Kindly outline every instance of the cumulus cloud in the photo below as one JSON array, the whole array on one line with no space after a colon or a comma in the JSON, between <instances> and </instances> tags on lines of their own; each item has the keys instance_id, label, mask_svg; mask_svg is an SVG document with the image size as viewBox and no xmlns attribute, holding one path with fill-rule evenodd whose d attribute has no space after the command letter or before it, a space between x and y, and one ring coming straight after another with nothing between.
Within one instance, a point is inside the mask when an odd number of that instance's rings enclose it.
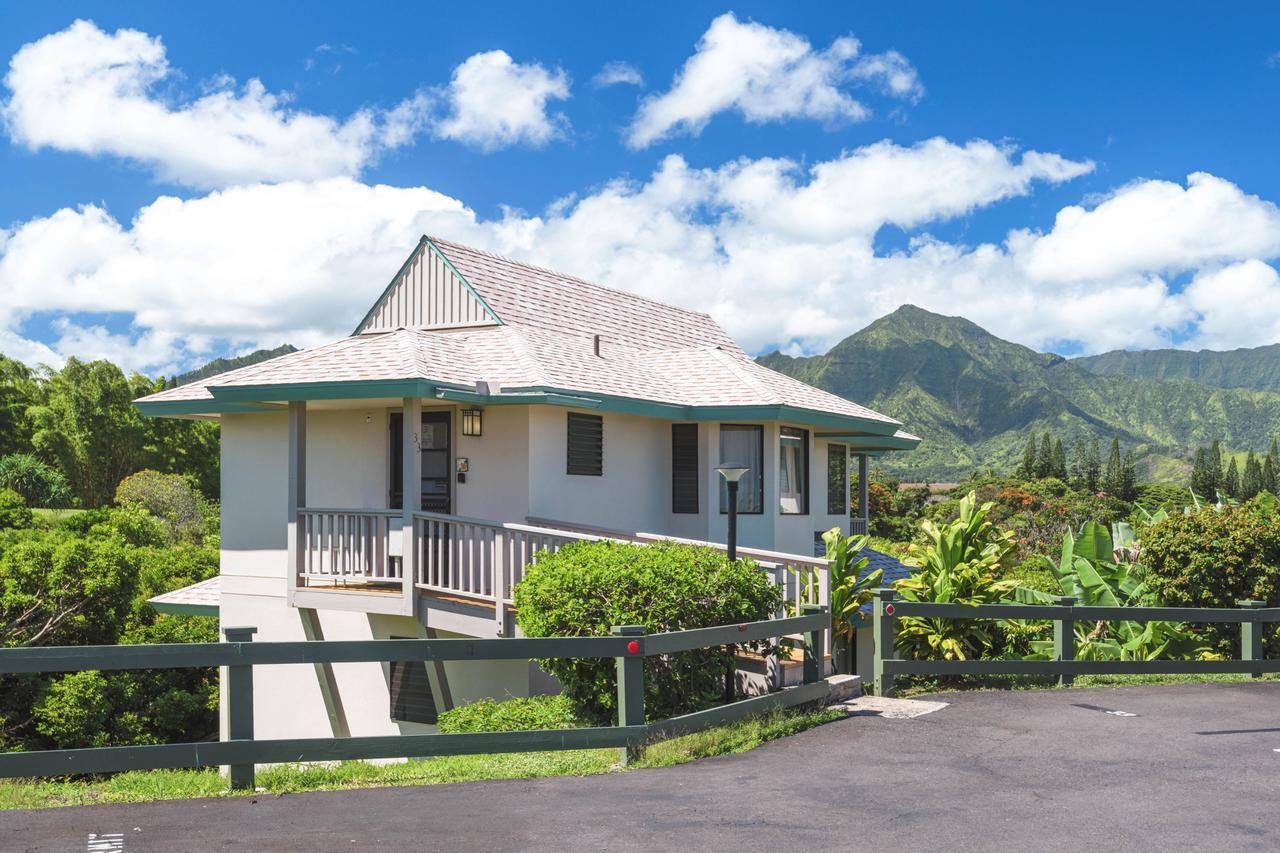
<instances>
[{"instance_id":1,"label":"cumulus cloud","mask_svg":"<svg viewBox=\"0 0 1280 853\"><path fill-rule=\"evenodd\" d=\"M566 133L568 122L563 114L547 112L549 102L569 98L570 80L562 69L549 70L538 63L518 64L503 50L494 50L472 55L454 70L451 81L442 94L448 104L449 113L434 126L438 137L476 145L489 150L520 144L541 146Z\"/></svg>"},{"instance_id":2,"label":"cumulus cloud","mask_svg":"<svg viewBox=\"0 0 1280 853\"><path fill-rule=\"evenodd\" d=\"M678 133L698 134L716 114L736 109L748 122L761 123L791 118L806 118L834 122L865 120L871 111L845 90L855 84L872 84L887 94L915 102L924 92L915 69L897 52L861 57L861 42L850 36L835 39L827 49L815 49L807 39L794 33L753 22L740 22L732 12L716 17L697 44L696 50L677 74L670 89L645 99L628 132L627 143L637 149Z\"/></svg>"},{"instance_id":3,"label":"cumulus cloud","mask_svg":"<svg viewBox=\"0 0 1280 853\"><path fill-rule=\"evenodd\" d=\"M162 85L174 79L161 39L130 28L107 34L90 21L78 20L66 29L25 45L13 57L3 82L10 93L1 110L10 138L32 150L47 148L93 155L113 155L143 163L164 181L206 189L263 181L354 176L386 150L407 143L423 124L422 100L410 99L391 111L365 108L343 120L290 108L288 95L271 93L254 78L239 87L228 77L213 81L211 90L196 99L168 98Z\"/></svg>"},{"instance_id":4,"label":"cumulus cloud","mask_svg":"<svg viewBox=\"0 0 1280 853\"><path fill-rule=\"evenodd\" d=\"M612 61L605 64L592 79L593 86L600 88L616 85L626 85L643 86L644 82L640 71L632 64L621 61Z\"/></svg>"},{"instance_id":5,"label":"cumulus cloud","mask_svg":"<svg viewBox=\"0 0 1280 853\"><path fill-rule=\"evenodd\" d=\"M1280 254L1280 222L1274 205L1212 175L1192 174L1185 183L1134 181L1086 207L1065 207L1049 230L1014 230L1002 241L968 246L929 235L928 227L1087 173L1093 164L977 140L962 144L935 138L909 147L882 141L806 167L784 159L742 159L703 169L668 155L645 181L619 180L551 205L538 216L510 210L498 219L481 219L462 202L423 187L370 186L348 177L232 188L188 200L162 196L125 223L96 206L60 210L0 232L0 351L54 363L68 355L108 355L132 368L169 372L223 352L288 342L307 346L347 334L422 233L433 233L710 313L751 352L777 346L792 352L819 352L904 302L970 318L999 335L1036 347L1093 351L1132 346L1248 346L1280 340L1280 276L1269 262ZM886 224L907 229L911 243L899 252L876 253L874 236ZM107 330L95 317L124 314L130 328ZM23 334L33 319L53 336Z\"/></svg>"}]
</instances>

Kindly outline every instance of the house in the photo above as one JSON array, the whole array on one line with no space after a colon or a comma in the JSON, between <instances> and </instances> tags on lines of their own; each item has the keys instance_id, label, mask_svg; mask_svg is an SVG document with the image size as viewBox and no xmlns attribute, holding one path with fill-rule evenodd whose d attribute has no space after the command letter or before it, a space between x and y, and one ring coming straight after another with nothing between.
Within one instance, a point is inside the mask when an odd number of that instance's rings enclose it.
<instances>
[{"instance_id":1,"label":"house","mask_svg":"<svg viewBox=\"0 0 1280 853\"><path fill-rule=\"evenodd\" d=\"M220 418L222 443L222 555L218 588L189 592L161 606L217 607L222 626L254 626L259 640L512 635L511 591L537 550L592 536L725 542L728 496L717 466L746 466L738 497L739 548L787 581L786 567L822 568L813 556L822 532L836 525L864 532L867 519L849 519L850 464L858 463L865 488L867 458L918 444L895 420L757 365L710 317L436 238L423 237L349 337L142 398L135 403L145 415ZM286 667L257 696L256 727L263 738L423 731L440 708L489 695L523 695L548 687L533 664L471 663Z\"/></svg>"}]
</instances>

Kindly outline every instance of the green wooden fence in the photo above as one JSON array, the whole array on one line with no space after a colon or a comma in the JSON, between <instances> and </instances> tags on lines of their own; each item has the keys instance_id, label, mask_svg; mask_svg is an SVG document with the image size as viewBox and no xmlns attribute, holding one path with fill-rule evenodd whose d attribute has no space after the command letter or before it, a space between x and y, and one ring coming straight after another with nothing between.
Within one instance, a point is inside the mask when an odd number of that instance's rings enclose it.
<instances>
[{"instance_id":1,"label":"green wooden fence","mask_svg":"<svg viewBox=\"0 0 1280 853\"><path fill-rule=\"evenodd\" d=\"M892 696L895 675L1057 675L1061 684L1068 684L1074 675L1149 674L1223 674L1240 673L1260 677L1263 673L1280 672L1280 660L1268 660L1263 657L1262 632L1264 624L1280 622L1280 607L1268 608L1262 601L1240 601L1238 608L1128 607L1076 606L1074 597L1058 597L1055 605L1031 605L1011 604L973 605L899 601L891 588L873 591L874 683L877 695ZM896 619L908 616L932 618L1051 621L1055 624L1053 660L900 660L895 651ZM1241 657L1235 660L1075 660L1074 629L1075 621L1168 621L1184 623L1239 623L1241 627Z\"/></svg>"},{"instance_id":2,"label":"green wooden fence","mask_svg":"<svg viewBox=\"0 0 1280 853\"><path fill-rule=\"evenodd\" d=\"M226 667L227 741L0 753L0 777L38 777L148 769L229 766L232 788L253 788L255 764L619 747L625 763L653 738L691 732L776 709L820 701L828 696L828 686L821 676L825 632L831 627L826 606L805 605L805 614L796 617L648 635L641 626L615 626L613 636L549 638L252 642L253 628L225 628L226 643L24 648L0 649L0 674L208 667ZM534 731L280 739L255 739L253 716L254 669L264 665L320 663L490 660L524 660L537 658L615 658L617 666L618 720L615 726ZM802 685L661 721L645 722L643 658L797 634L805 635Z\"/></svg>"}]
</instances>

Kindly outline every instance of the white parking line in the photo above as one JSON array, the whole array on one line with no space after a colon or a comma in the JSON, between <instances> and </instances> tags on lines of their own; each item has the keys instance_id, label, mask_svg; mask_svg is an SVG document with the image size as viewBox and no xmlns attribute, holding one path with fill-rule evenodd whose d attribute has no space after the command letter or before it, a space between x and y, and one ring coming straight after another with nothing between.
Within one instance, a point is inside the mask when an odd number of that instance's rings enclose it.
<instances>
[{"instance_id":1,"label":"white parking line","mask_svg":"<svg viewBox=\"0 0 1280 853\"><path fill-rule=\"evenodd\" d=\"M123 833L88 833L86 853L121 853L125 850L124 837Z\"/></svg>"}]
</instances>

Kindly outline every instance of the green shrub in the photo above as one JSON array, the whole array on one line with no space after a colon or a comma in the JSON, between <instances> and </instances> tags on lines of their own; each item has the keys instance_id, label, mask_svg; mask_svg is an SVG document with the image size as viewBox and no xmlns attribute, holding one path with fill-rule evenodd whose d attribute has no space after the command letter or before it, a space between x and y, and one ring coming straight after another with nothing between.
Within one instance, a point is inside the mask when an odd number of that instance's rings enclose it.
<instances>
[{"instance_id":1,"label":"green shrub","mask_svg":"<svg viewBox=\"0 0 1280 853\"><path fill-rule=\"evenodd\" d=\"M28 506L55 508L64 508L70 506L71 500L70 488L64 476L56 469L42 462L30 454L16 453L0 458L0 489L11 489L21 494Z\"/></svg>"},{"instance_id":2,"label":"green shrub","mask_svg":"<svg viewBox=\"0 0 1280 853\"><path fill-rule=\"evenodd\" d=\"M1149 528L1142 541L1141 558L1148 568L1145 580L1148 588L1168 606L1211 607L1234 607L1242 599L1265 600L1269 606L1280 606L1280 517L1256 499L1240 507L1226 506L1220 511L1208 510L1185 515L1175 514ZM1234 655L1238 652L1239 628L1233 624L1204 626L1217 651ZM1271 653L1280 653L1280 644L1276 643L1273 625L1267 631Z\"/></svg>"},{"instance_id":3,"label":"green shrub","mask_svg":"<svg viewBox=\"0 0 1280 853\"><path fill-rule=\"evenodd\" d=\"M31 526L33 516L22 496L17 492L11 489L3 488L0 492L0 529L19 528L26 528Z\"/></svg>"},{"instance_id":4,"label":"green shrub","mask_svg":"<svg viewBox=\"0 0 1280 853\"><path fill-rule=\"evenodd\" d=\"M543 554L514 591L519 624L526 636L608 636L612 626L639 625L653 633L769 619L781 607L781 596L768 577L749 560L730 561L713 549L664 542L646 546L611 542L574 543L554 554ZM724 675L732 663L732 656L720 648L644 658L646 713L655 720L704 708L722 698ZM542 667L561 681L578 717L606 725L614 719L616 707L615 662L608 659L544 661ZM768 650L767 642L749 645L760 651Z\"/></svg>"},{"instance_id":5,"label":"green shrub","mask_svg":"<svg viewBox=\"0 0 1280 853\"><path fill-rule=\"evenodd\" d=\"M541 729L561 729L583 725L574 714L573 705L567 696L562 695L513 698L501 701L483 699L442 712L439 716L438 725L440 733L460 733L502 731L525 731Z\"/></svg>"},{"instance_id":6,"label":"green shrub","mask_svg":"<svg viewBox=\"0 0 1280 853\"><path fill-rule=\"evenodd\" d=\"M204 520L201 510L201 499L199 494L184 477L174 474L165 474L151 470L142 470L122 480L116 489L115 502L122 507L135 505L143 508L154 517L163 521L173 541L198 541L204 529Z\"/></svg>"}]
</instances>

